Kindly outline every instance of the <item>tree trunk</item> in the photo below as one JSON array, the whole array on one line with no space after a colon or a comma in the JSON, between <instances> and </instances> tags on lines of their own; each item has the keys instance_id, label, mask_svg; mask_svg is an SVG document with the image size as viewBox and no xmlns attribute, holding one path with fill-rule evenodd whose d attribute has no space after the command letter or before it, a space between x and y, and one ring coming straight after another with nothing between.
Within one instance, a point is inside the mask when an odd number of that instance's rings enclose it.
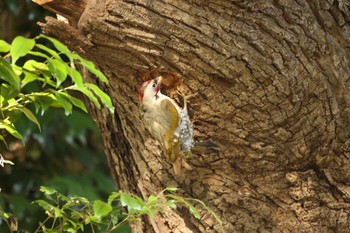
<instances>
[{"instance_id":1,"label":"tree trunk","mask_svg":"<svg viewBox=\"0 0 350 233\"><path fill-rule=\"evenodd\" d=\"M116 110L114 115L109 115L107 110L100 111L91 106L91 111L104 138L105 150L112 173L120 189L145 197L170 185L177 185L182 191L181 195L200 199L222 217L225 232L348 232L350 225L350 91L350 10L348 1L305 0L293 1L276 0L244 1L169 0L165 1L129 0L82 0L76 1L36 0L34 1L69 19L70 25L49 17L42 26L44 31L65 43L73 50L94 61L110 79L110 85L98 84L111 96ZM199 93L189 102L189 112L194 122L196 140L209 140L218 145L218 154L199 154L188 161L193 170L184 169L180 175L175 175L170 164L165 158L158 143L152 139L141 121L138 100L138 86L155 72L160 72L169 78L177 76L181 79L188 94ZM133 232L219 232L220 228L217 222L201 208L203 217L198 221L185 209L167 210L153 219L145 218L143 223L133 224Z\"/></svg>"}]
</instances>

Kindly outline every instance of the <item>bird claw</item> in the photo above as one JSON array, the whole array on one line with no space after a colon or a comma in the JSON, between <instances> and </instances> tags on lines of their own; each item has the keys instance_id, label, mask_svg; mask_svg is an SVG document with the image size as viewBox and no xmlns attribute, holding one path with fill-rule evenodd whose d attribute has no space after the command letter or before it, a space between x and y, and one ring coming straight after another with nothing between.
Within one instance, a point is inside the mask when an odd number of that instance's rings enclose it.
<instances>
[{"instance_id":1,"label":"bird claw","mask_svg":"<svg viewBox=\"0 0 350 233\"><path fill-rule=\"evenodd\" d=\"M177 89L177 94L181 96L183 99L184 105L184 109L187 109L187 103L188 99L189 99L197 95L199 93L197 92L193 94L187 95L183 92L181 90Z\"/></svg>"},{"instance_id":2,"label":"bird claw","mask_svg":"<svg viewBox=\"0 0 350 233\"><path fill-rule=\"evenodd\" d=\"M181 97L185 100L187 100L197 95L199 93L197 92L193 94L187 95L183 92L181 90L177 89L177 94L181 96L183 96Z\"/></svg>"}]
</instances>

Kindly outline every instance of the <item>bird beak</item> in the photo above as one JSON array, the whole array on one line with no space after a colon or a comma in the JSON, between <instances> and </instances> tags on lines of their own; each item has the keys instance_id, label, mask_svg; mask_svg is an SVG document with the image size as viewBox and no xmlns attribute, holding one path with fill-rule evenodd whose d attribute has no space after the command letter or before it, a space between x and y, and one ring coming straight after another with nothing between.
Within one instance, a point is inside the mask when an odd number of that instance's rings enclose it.
<instances>
[{"instance_id":1,"label":"bird beak","mask_svg":"<svg viewBox=\"0 0 350 233\"><path fill-rule=\"evenodd\" d=\"M158 94L158 92L159 92L162 80L163 79L162 76L160 76L156 78L157 83L156 94Z\"/></svg>"},{"instance_id":2,"label":"bird beak","mask_svg":"<svg viewBox=\"0 0 350 233\"><path fill-rule=\"evenodd\" d=\"M163 77L162 79L162 76L160 76L156 78L157 80L157 85L160 85L162 81Z\"/></svg>"}]
</instances>

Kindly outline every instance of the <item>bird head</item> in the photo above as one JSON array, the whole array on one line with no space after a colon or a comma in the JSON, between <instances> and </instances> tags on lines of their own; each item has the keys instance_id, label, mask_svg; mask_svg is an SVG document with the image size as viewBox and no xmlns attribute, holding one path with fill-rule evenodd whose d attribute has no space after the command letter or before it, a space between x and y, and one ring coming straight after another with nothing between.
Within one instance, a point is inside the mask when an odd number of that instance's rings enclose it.
<instances>
[{"instance_id":1,"label":"bird head","mask_svg":"<svg viewBox=\"0 0 350 233\"><path fill-rule=\"evenodd\" d=\"M158 93L160 93L160 87L162 80L162 76L158 76L157 78L149 80L145 82L140 86L139 91L139 98L141 103L146 99L157 97Z\"/></svg>"}]
</instances>

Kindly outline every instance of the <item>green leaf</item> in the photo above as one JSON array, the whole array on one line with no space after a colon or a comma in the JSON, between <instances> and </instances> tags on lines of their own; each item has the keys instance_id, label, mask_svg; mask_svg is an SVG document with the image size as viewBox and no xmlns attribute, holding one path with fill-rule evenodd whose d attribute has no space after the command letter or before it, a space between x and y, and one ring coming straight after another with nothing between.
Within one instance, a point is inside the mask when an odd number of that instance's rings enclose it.
<instances>
[{"instance_id":1,"label":"green leaf","mask_svg":"<svg viewBox=\"0 0 350 233\"><path fill-rule=\"evenodd\" d=\"M121 195L117 192L112 192L112 193L108 198L108 203L110 204L120 196Z\"/></svg>"},{"instance_id":2,"label":"green leaf","mask_svg":"<svg viewBox=\"0 0 350 233\"><path fill-rule=\"evenodd\" d=\"M91 91L84 87L72 86L71 89L76 90L81 92L85 95L95 104L98 109L100 109L101 106L97 99Z\"/></svg>"},{"instance_id":3,"label":"green leaf","mask_svg":"<svg viewBox=\"0 0 350 233\"><path fill-rule=\"evenodd\" d=\"M99 218L95 216L88 216L84 221L85 225L92 223L90 222L100 224L101 222L101 218Z\"/></svg>"},{"instance_id":4,"label":"green leaf","mask_svg":"<svg viewBox=\"0 0 350 233\"><path fill-rule=\"evenodd\" d=\"M11 47L10 44L9 44L5 41L4 40L0 40L0 52L9 52Z\"/></svg>"},{"instance_id":5,"label":"green leaf","mask_svg":"<svg viewBox=\"0 0 350 233\"><path fill-rule=\"evenodd\" d=\"M101 218L105 216L111 212L112 210L112 206L110 204L103 202L99 200L95 200L93 204L94 216L98 218Z\"/></svg>"},{"instance_id":6,"label":"green leaf","mask_svg":"<svg viewBox=\"0 0 350 233\"><path fill-rule=\"evenodd\" d=\"M34 102L37 113L39 109L42 108L42 110L41 114L45 114L44 113L48 107L52 106L56 107L55 106L54 104L55 102L57 106L57 98L52 94L50 94L43 92L44 93L38 92L40 93L32 93L30 97L24 96L21 98L27 98ZM58 105L57 107L62 107L62 105ZM34 97L34 99L31 98Z\"/></svg>"},{"instance_id":7,"label":"green leaf","mask_svg":"<svg viewBox=\"0 0 350 233\"><path fill-rule=\"evenodd\" d=\"M69 66L67 68L69 76L70 76L72 80L75 84L76 85L81 88L83 88L84 83L83 80L82 75L75 69Z\"/></svg>"},{"instance_id":8,"label":"green leaf","mask_svg":"<svg viewBox=\"0 0 350 233\"><path fill-rule=\"evenodd\" d=\"M62 61L55 59L49 59L48 62L48 67L52 74L57 80L57 87L60 86L61 83L64 82L67 77L67 71L66 64Z\"/></svg>"},{"instance_id":9,"label":"green leaf","mask_svg":"<svg viewBox=\"0 0 350 233\"><path fill-rule=\"evenodd\" d=\"M54 207L54 217L57 218L58 218L63 216L62 213L61 209L57 208L59 207Z\"/></svg>"},{"instance_id":10,"label":"green leaf","mask_svg":"<svg viewBox=\"0 0 350 233\"><path fill-rule=\"evenodd\" d=\"M4 107L5 106L6 106L8 102L13 101L13 98L17 96L18 96L19 92L18 90L13 88L13 87L6 83L2 83L0 89L0 106Z\"/></svg>"},{"instance_id":11,"label":"green leaf","mask_svg":"<svg viewBox=\"0 0 350 233\"><path fill-rule=\"evenodd\" d=\"M54 189L49 187L44 186L40 186L40 191L47 195L51 195L55 193L56 193L58 192Z\"/></svg>"},{"instance_id":12,"label":"green leaf","mask_svg":"<svg viewBox=\"0 0 350 233\"><path fill-rule=\"evenodd\" d=\"M46 52L56 59L59 60L63 61L62 60L60 56L55 50L51 49L44 45L40 44L36 44L36 48L37 47Z\"/></svg>"},{"instance_id":13,"label":"green leaf","mask_svg":"<svg viewBox=\"0 0 350 233\"><path fill-rule=\"evenodd\" d=\"M40 205L42 207L43 207L44 210L50 210L48 211L52 210L53 206L47 202L43 200L36 200L31 203L36 203Z\"/></svg>"},{"instance_id":14,"label":"green leaf","mask_svg":"<svg viewBox=\"0 0 350 233\"><path fill-rule=\"evenodd\" d=\"M98 77L102 82L108 83L108 80L106 76L99 70L95 67L94 63L83 58L76 54L74 54L74 58L79 60L79 63L85 67L92 73Z\"/></svg>"},{"instance_id":15,"label":"green leaf","mask_svg":"<svg viewBox=\"0 0 350 233\"><path fill-rule=\"evenodd\" d=\"M44 53L36 51L29 51L28 54L35 56L44 58L49 59L50 59L50 57Z\"/></svg>"},{"instance_id":16,"label":"green leaf","mask_svg":"<svg viewBox=\"0 0 350 233\"><path fill-rule=\"evenodd\" d=\"M64 195L60 193L58 193L58 198L59 198L63 201L68 202L72 202L72 199L71 198Z\"/></svg>"},{"instance_id":17,"label":"green leaf","mask_svg":"<svg viewBox=\"0 0 350 233\"><path fill-rule=\"evenodd\" d=\"M84 102L79 99L67 94L67 96L66 96L71 103L75 106L79 108L85 112L86 113L88 112L86 107L84 103Z\"/></svg>"},{"instance_id":18,"label":"green leaf","mask_svg":"<svg viewBox=\"0 0 350 233\"><path fill-rule=\"evenodd\" d=\"M193 214L195 218L199 219L200 217L200 215L198 211L194 206L187 204L187 206L192 214Z\"/></svg>"},{"instance_id":19,"label":"green leaf","mask_svg":"<svg viewBox=\"0 0 350 233\"><path fill-rule=\"evenodd\" d=\"M22 111L30 121L34 122L38 127L40 132L41 130L40 124L34 114L28 109L24 107L22 107L21 109L20 107L20 111Z\"/></svg>"},{"instance_id":20,"label":"green leaf","mask_svg":"<svg viewBox=\"0 0 350 233\"><path fill-rule=\"evenodd\" d=\"M63 53L69 58L70 58L72 62L72 55L71 51L67 48L68 47L56 39L53 38L42 34L38 36L40 37L38 38L44 38L48 40L53 43L53 44L57 50Z\"/></svg>"},{"instance_id":21,"label":"green leaf","mask_svg":"<svg viewBox=\"0 0 350 233\"><path fill-rule=\"evenodd\" d=\"M76 203L81 204L81 203L85 204L89 204L90 202L87 198L83 197L82 197L77 196L73 197L70 199Z\"/></svg>"},{"instance_id":22,"label":"green leaf","mask_svg":"<svg viewBox=\"0 0 350 233\"><path fill-rule=\"evenodd\" d=\"M5 219L8 219L11 215L11 213L4 212L1 208L0 211L1 209L0 214L0 216Z\"/></svg>"},{"instance_id":23,"label":"green leaf","mask_svg":"<svg viewBox=\"0 0 350 233\"><path fill-rule=\"evenodd\" d=\"M56 87L55 83L49 78L42 79L41 74L45 77L51 77L51 74L48 68L47 64L33 60L28 60L23 66L23 71L25 75L25 77L22 81L22 87L29 83L37 80L48 84L52 86Z\"/></svg>"},{"instance_id":24,"label":"green leaf","mask_svg":"<svg viewBox=\"0 0 350 233\"><path fill-rule=\"evenodd\" d=\"M3 113L7 118L8 119L4 120L6 125L7 124L14 128L13 129L17 131L16 127L13 125L13 121L14 123L23 113L18 108L22 106L16 103L18 102L14 103L15 106L13 106L10 102L9 105L11 104L11 107L6 109Z\"/></svg>"},{"instance_id":25,"label":"green leaf","mask_svg":"<svg viewBox=\"0 0 350 233\"><path fill-rule=\"evenodd\" d=\"M0 78L6 81L18 90L20 89L20 80L19 76L17 76L12 67L6 60L0 57Z\"/></svg>"},{"instance_id":26,"label":"green leaf","mask_svg":"<svg viewBox=\"0 0 350 233\"><path fill-rule=\"evenodd\" d=\"M165 190L168 191L176 191L179 189L176 187L166 187Z\"/></svg>"},{"instance_id":27,"label":"green leaf","mask_svg":"<svg viewBox=\"0 0 350 233\"><path fill-rule=\"evenodd\" d=\"M82 230L83 233L84 231L84 227L82 223L76 222L69 219L64 219L67 221L64 224L64 229L63 227L64 232L69 232L76 233L78 229Z\"/></svg>"},{"instance_id":28,"label":"green leaf","mask_svg":"<svg viewBox=\"0 0 350 233\"><path fill-rule=\"evenodd\" d=\"M48 233L59 233L62 232L54 229L45 228L43 231L43 232Z\"/></svg>"},{"instance_id":29,"label":"green leaf","mask_svg":"<svg viewBox=\"0 0 350 233\"><path fill-rule=\"evenodd\" d=\"M151 203L154 202L158 203L158 198L154 195L150 195L148 198L147 202L148 202L149 205Z\"/></svg>"},{"instance_id":30,"label":"green leaf","mask_svg":"<svg viewBox=\"0 0 350 233\"><path fill-rule=\"evenodd\" d=\"M72 218L77 219L83 219L84 217L84 213L79 211L77 211L73 209L70 210L72 211L71 214Z\"/></svg>"},{"instance_id":31,"label":"green leaf","mask_svg":"<svg viewBox=\"0 0 350 233\"><path fill-rule=\"evenodd\" d=\"M152 206L148 207L150 206L143 206L140 212L140 214L145 214L151 216L149 217L153 217L155 216L157 212L157 208L156 208Z\"/></svg>"},{"instance_id":32,"label":"green leaf","mask_svg":"<svg viewBox=\"0 0 350 233\"><path fill-rule=\"evenodd\" d=\"M113 113L114 111L114 107L112 103L111 98L97 86L94 84L88 83L86 84L89 89L93 90L95 94L99 97L102 103Z\"/></svg>"},{"instance_id":33,"label":"green leaf","mask_svg":"<svg viewBox=\"0 0 350 233\"><path fill-rule=\"evenodd\" d=\"M69 101L67 96L69 96L65 93L61 92L55 92L55 96L57 97L57 100L62 106L65 110L65 114L68 115L72 113L72 105Z\"/></svg>"},{"instance_id":34,"label":"green leaf","mask_svg":"<svg viewBox=\"0 0 350 233\"><path fill-rule=\"evenodd\" d=\"M219 223L221 226L223 223L223 222L219 216L211 209L202 201L198 199L192 198L190 198L188 199L199 203L213 216L214 216L214 217Z\"/></svg>"},{"instance_id":35,"label":"green leaf","mask_svg":"<svg viewBox=\"0 0 350 233\"><path fill-rule=\"evenodd\" d=\"M12 57L12 64L15 64L18 59L19 58L24 56L31 50L32 50L35 44L35 40L33 39L26 38L21 36L17 36L13 41L11 45L10 52L10 53Z\"/></svg>"},{"instance_id":36,"label":"green leaf","mask_svg":"<svg viewBox=\"0 0 350 233\"><path fill-rule=\"evenodd\" d=\"M40 76L37 75L33 73L24 71L24 75L25 75L24 79L22 79L21 84L22 88L27 85L27 84L40 79Z\"/></svg>"},{"instance_id":37,"label":"green leaf","mask_svg":"<svg viewBox=\"0 0 350 233\"><path fill-rule=\"evenodd\" d=\"M67 203L62 206L62 210L64 210L74 206L77 206L77 204L73 202L69 202Z\"/></svg>"},{"instance_id":38,"label":"green leaf","mask_svg":"<svg viewBox=\"0 0 350 233\"><path fill-rule=\"evenodd\" d=\"M58 92L58 94L62 97L66 98L68 100L75 106L79 108L85 112L87 112L87 108L85 106L84 102L79 99L74 97L70 95L65 92Z\"/></svg>"},{"instance_id":39,"label":"green leaf","mask_svg":"<svg viewBox=\"0 0 350 233\"><path fill-rule=\"evenodd\" d=\"M136 212L141 210L145 205L144 201L140 198L136 196L132 196L122 192L120 192L120 201L122 205L123 206L127 206L130 213L131 212Z\"/></svg>"},{"instance_id":40,"label":"green leaf","mask_svg":"<svg viewBox=\"0 0 350 233\"><path fill-rule=\"evenodd\" d=\"M7 149L8 147L7 143L5 139L1 134L0 136L0 141L2 141L5 145Z\"/></svg>"},{"instance_id":41,"label":"green leaf","mask_svg":"<svg viewBox=\"0 0 350 233\"><path fill-rule=\"evenodd\" d=\"M33 60L28 60L28 62L27 60L23 66L23 68L29 71L47 70L45 71L49 70L48 69L47 65L44 63Z\"/></svg>"},{"instance_id":42,"label":"green leaf","mask_svg":"<svg viewBox=\"0 0 350 233\"><path fill-rule=\"evenodd\" d=\"M170 208L175 209L177 208L176 203L176 201L172 199L171 200L167 200L166 202L166 206L167 204Z\"/></svg>"},{"instance_id":43,"label":"green leaf","mask_svg":"<svg viewBox=\"0 0 350 233\"><path fill-rule=\"evenodd\" d=\"M8 123L4 121L0 121L0 129L4 129L13 136L21 140L22 140L22 135L17 131L13 125L13 124Z\"/></svg>"}]
</instances>

